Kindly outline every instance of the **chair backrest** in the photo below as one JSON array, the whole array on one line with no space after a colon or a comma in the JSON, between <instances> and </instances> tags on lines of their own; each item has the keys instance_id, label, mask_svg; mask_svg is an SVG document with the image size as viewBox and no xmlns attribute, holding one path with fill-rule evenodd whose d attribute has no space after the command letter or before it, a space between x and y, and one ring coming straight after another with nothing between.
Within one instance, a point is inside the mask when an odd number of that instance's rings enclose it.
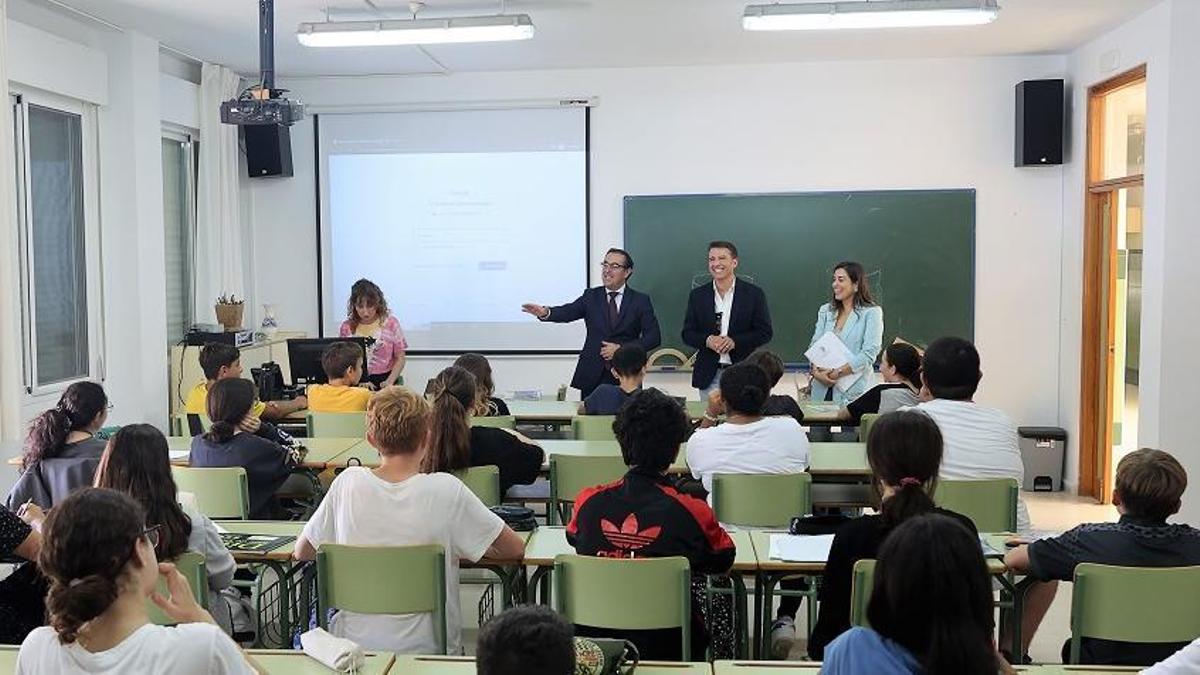
<instances>
[{"instance_id":1,"label":"chair backrest","mask_svg":"<svg viewBox=\"0 0 1200 675\"><path fill-rule=\"evenodd\" d=\"M691 575L688 560L682 557L627 559L617 559L572 555L556 556L554 568L554 608L571 623L599 628L633 630L659 629L680 627L682 636L681 655L683 660L689 660L691 652Z\"/></svg>"},{"instance_id":2,"label":"chair backrest","mask_svg":"<svg viewBox=\"0 0 1200 675\"><path fill-rule=\"evenodd\" d=\"M466 470L453 473L488 507L499 505L502 499L499 483L499 467L492 465L470 467Z\"/></svg>"},{"instance_id":3,"label":"chair backrest","mask_svg":"<svg viewBox=\"0 0 1200 675\"><path fill-rule=\"evenodd\" d=\"M615 417L611 415L578 415L572 419L572 429L575 440L615 440L616 437L612 427Z\"/></svg>"},{"instance_id":4,"label":"chair backrest","mask_svg":"<svg viewBox=\"0 0 1200 675\"><path fill-rule=\"evenodd\" d=\"M196 505L200 512L212 519L247 519L249 514L249 495L247 474L243 467L193 467L171 466L172 472L178 491L192 493L195 497Z\"/></svg>"},{"instance_id":5,"label":"chair backrest","mask_svg":"<svg viewBox=\"0 0 1200 675\"><path fill-rule=\"evenodd\" d=\"M753 527L787 527L792 517L806 515L812 511L811 490L811 476L806 473L792 474L714 474L712 478L712 506L719 522L734 525Z\"/></svg>"},{"instance_id":6,"label":"chair backrest","mask_svg":"<svg viewBox=\"0 0 1200 675\"><path fill-rule=\"evenodd\" d=\"M875 565L875 559L861 559L856 562L853 569L850 612L850 622L852 626L870 627L867 617L867 609L873 588L873 580Z\"/></svg>"},{"instance_id":7,"label":"chair backrest","mask_svg":"<svg viewBox=\"0 0 1200 675\"><path fill-rule=\"evenodd\" d=\"M441 545L430 545L395 547L377 547L322 544L317 551L318 620L320 627L326 628L330 609L335 608L366 614L395 614L432 613L436 640L441 654L445 654L447 646L445 555Z\"/></svg>"},{"instance_id":8,"label":"chair backrest","mask_svg":"<svg viewBox=\"0 0 1200 675\"><path fill-rule=\"evenodd\" d=\"M568 518L564 505L573 503L581 489L615 481L624 476L628 469L621 456L590 456L550 455L549 467L550 497L551 503L548 518L552 519L561 516L564 521Z\"/></svg>"},{"instance_id":9,"label":"chair backrest","mask_svg":"<svg viewBox=\"0 0 1200 675\"><path fill-rule=\"evenodd\" d=\"M307 437L312 438L365 438L366 432L365 412L309 412L306 417Z\"/></svg>"},{"instance_id":10,"label":"chair backrest","mask_svg":"<svg viewBox=\"0 0 1200 675\"><path fill-rule=\"evenodd\" d=\"M1161 643L1190 642L1200 636L1200 607L1195 600L1200 594L1200 566L1164 568L1135 568L1083 563L1075 567L1071 612L1070 663L1079 663L1081 641L1083 637L1139 643Z\"/></svg>"},{"instance_id":11,"label":"chair backrest","mask_svg":"<svg viewBox=\"0 0 1200 675\"><path fill-rule=\"evenodd\" d=\"M211 426L211 421L207 415L182 413L171 415L169 422L169 431L171 436L192 437L201 434L208 430Z\"/></svg>"},{"instance_id":12,"label":"chair backrest","mask_svg":"<svg viewBox=\"0 0 1200 675\"><path fill-rule=\"evenodd\" d=\"M208 603L208 581L203 554L193 551L186 551L173 561L178 570L187 580L197 602L201 607L206 607ZM165 615L151 599L147 598L146 603L151 623L162 625L171 625L177 623ZM170 596L164 578L160 576L158 581L156 590L160 595Z\"/></svg>"},{"instance_id":13,"label":"chair backrest","mask_svg":"<svg viewBox=\"0 0 1200 675\"><path fill-rule=\"evenodd\" d=\"M510 414L505 416L493 416L485 417L473 416L471 419L471 426L510 429L515 429L515 417Z\"/></svg>"},{"instance_id":14,"label":"chair backrest","mask_svg":"<svg viewBox=\"0 0 1200 675\"><path fill-rule=\"evenodd\" d=\"M938 480L934 497L935 503L942 508L953 511L971 519L979 532L1016 532L1017 526L1018 484L1014 478L985 480Z\"/></svg>"},{"instance_id":15,"label":"chair backrest","mask_svg":"<svg viewBox=\"0 0 1200 675\"><path fill-rule=\"evenodd\" d=\"M876 413L866 413L861 416L858 428L858 438L859 442L866 443L868 439L870 431L872 427L880 415Z\"/></svg>"}]
</instances>

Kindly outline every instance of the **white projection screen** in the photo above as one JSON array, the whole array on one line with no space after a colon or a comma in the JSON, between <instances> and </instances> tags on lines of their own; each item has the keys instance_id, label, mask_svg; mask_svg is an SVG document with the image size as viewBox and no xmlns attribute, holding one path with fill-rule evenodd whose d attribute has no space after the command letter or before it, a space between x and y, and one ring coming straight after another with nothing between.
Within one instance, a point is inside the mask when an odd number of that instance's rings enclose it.
<instances>
[{"instance_id":1,"label":"white projection screen","mask_svg":"<svg viewBox=\"0 0 1200 675\"><path fill-rule=\"evenodd\" d=\"M317 121L320 203L320 286L323 334L334 337L345 318L350 287L362 277L380 285L414 352L562 353L579 351L585 334L583 324L544 324L521 312L521 303L561 304L575 299L588 282L587 112L583 107L319 114Z\"/></svg>"}]
</instances>

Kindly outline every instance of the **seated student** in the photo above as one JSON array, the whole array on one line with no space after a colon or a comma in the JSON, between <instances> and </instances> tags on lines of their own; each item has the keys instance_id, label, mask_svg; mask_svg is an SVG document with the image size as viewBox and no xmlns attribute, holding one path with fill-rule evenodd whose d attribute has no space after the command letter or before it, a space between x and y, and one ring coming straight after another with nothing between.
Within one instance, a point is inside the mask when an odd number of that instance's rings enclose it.
<instances>
[{"instance_id":1,"label":"seated student","mask_svg":"<svg viewBox=\"0 0 1200 675\"><path fill-rule=\"evenodd\" d=\"M829 643L849 628L851 590L854 564L859 560L875 558L882 543L894 529L911 518L928 513L936 513L955 519L971 533L977 532L974 524L962 515L935 507L930 495L935 488L943 451L942 436L936 424L926 415L911 410L882 415L876 423L867 443L867 458L880 504L878 515L863 516L845 523L836 533L825 568L820 589L819 617L808 645L809 658L821 660ZM773 630L772 645L776 636Z\"/></svg>"},{"instance_id":2,"label":"seated student","mask_svg":"<svg viewBox=\"0 0 1200 675\"><path fill-rule=\"evenodd\" d=\"M458 357L452 365L464 368L474 376L479 390L478 398L480 402L475 412L476 416L483 417L506 416L511 414L505 401L494 396L495 387L490 364L484 355L474 353L467 353Z\"/></svg>"},{"instance_id":3,"label":"seated student","mask_svg":"<svg viewBox=\"0 0 1200 675\"><path fill-rule=\"evenodd\" d=\"M879 548L867 617L871 628L856 627L845 632L827 647L821 673L831 675L902 675L994 675L999 672L1011 673L997 657L992 641L993 623L992 584L977 536L964 527L959 520L932 512L911 518L896 528Z\"/></svg>"},{"instance_id":4,"label":"seated student","mask_svg":"<svg viewBox=\"0 0 1200 675\"><path fill-rule=\"evenodd\" d=\"M237 378L221 380L215 383L207 398L207 409L212 425L208 432L192 439L190 455L190 467L242 467L246 469L249 486L250 508L250 519L269 519L283 515L273 502L273 495L285 484L298 462L298 457L293 451L259 435L245 432L242 425L245 418L251 415L251 408L254 401L254 387L250 381Z\"/></svg>"},{"instance_id":5,"label":"seated student","mask_svg":"<svg viewBox=\"0 0 1200 675\"><path fill-rule=\"evenodd\" d=\"M1168 453L1151 449L1140 449L1125 456L1118 464L1112 499L1120 514L1119 522L1083 524L1057 537L1039 540L1010 551L1005 558L1006 565L1040 583L1028 589L1024 606L1023 641L1026 648L1055 595L1056 581L1072 581L1076 565L1086 562L1129 567L1168 567L1200 565L1200 530L1183 524L1167 524L1166 519L1178 512L1187 483L1186 472L1177 460ZM1182 643L1143 644L1083 638L1080 662L1087 664L1122 665L1148 665L1165 658L1186 645ZM1069 652L1069 643L1063 646L1064 662Z\"/></svg>"},{"instance_id":6,"label":"seated student","mask_svg":"<svg viewBox=\"0 0 1200 675\"><path fill-rule=\"evenodd\" d=\"M613 427L629 472L617 482L581 490L576 499L572 518L566 529L566 538L579 554L617 558L683 556L689 560L693 577L692 655L683 655L685 660L704 661L711 631L707 629L700 611L704 604L705 590L704 575L727 573L736 556L735 544L718 522L710 507L701 500L679 493L667 478L666 471L675 460L690 428L686 413L676 401L655 388L636 392L617 414ZM680 659L680 630L615 631L579 626L577 635L617 636L634 641L643 659ZM717 632L713 639L732 642L719 620L708 622ZM634 542L614 539L610 534L614 526L625 532L634 532ZM714 644L714 653L718 655L726 648ZM722 613L731 611L733 606L726 604Z\"/></svg>"},{"instance_id":7,"label":"seated student","mask_svg":"<svg viewBox=\"0 0 1200 675\"><path fill-rule=\"evenodd\" d=\"M476 649L476 674L481 675L575 675L576 656L572 626L557 613L548 607L534 605L510 608L491 619L480 629Z\"/></svg>"},{"instance_id":8,"label":"seated student","mask_svg":"<svg viewBox=\"0 0 1200 675\"><path fill-rule=\"evenodd\" d=\"M460 471L472 466L496 465L499 470L500 489L502 495L515 485L530 485L537 479L545 459L543 450L531 440L512 430L496 428L471 426L470 419L479 401L477 384L473 376L465 369L451 365L442 371L432 382L433 414L428 446L430 450L425 454L422 470L427 473Z\"/></svg>"},{"instance_id":9,"label":"seated student","mask_svg":"<svg viewBox=\"0 0 1200 675\"><path fill-rule=\"evenodd\" d=\"M208 392L217 381L231 378L240 379L244 371L240 362L240 350L232 345L221 343L210 343L202 347L199 354L199 362L207 381L198 384L189 392L185 402L185 413L200 415L207 414L206 401ZM307 407L307 398L302 395L290 401L276 401L262 402L255 398L252 409L251 422L247 426L252 428L252 421L257 419L278 420ZM255 428L245 429L254 433Z\"/></svg>"},{"instance_id":10,"label":"seated student","mask_svg":"<svg viewBox=\"0 0 1200 675\"><path fill-rule=\"evenodd\" d=\"M44 599L47 589L45 579L38 571L36 562L42 543L40 532L44 515L36 504L28 504L17 513L0 506L0 558L16 563L14 570L0 581L0 644L19 644L34 629L45 624L45 608Z\"/></svg>"},{"instance_id":11,"label":"seated student","mask_svg":"<svg viewBox=\"0 0 1200 675\"><path fill-rule=\"evenodd\" d=\"M698 429L687 442L687 462L694 477L699 478L708 492L712 490L712 475L716 473L764 474L798 473L806 471L809 449L809 443L804 431L794 419L786 417L763 417L763 410L770 388L766 373L756 365L743 362L726 368L721 375L719 390L710 401L704 419L710 423L723 413L726 417L724 424Z\"/></svg>"},{"instance_id":12,"label":"seated student","mask_svg":"<svg viewBox=\"0 0 1200 675\"><path fill-rule=\"evenodd\" d=\"M779 356L766 349L758 349L751 354L743 361L757 366L762 369L768 378L770 388L773 389L783 377L785 370L783 361ZM794 418L798 423L803 423L804 417L802 410L795 398L789 395L783 395L769 394L764 405L762 414L767 417L786 416Z\"/></svg>"},{"instance_id":13,"label":"seated student","mask_svg":"<svg viewBox=\"0 0 1200 675\"><path fill-rule=\"evenodd\" d=\"M506 560L521 560L525 542L491 511L457 478L444 474L425 474L419 471L432 417L428 402L405 387L387 387L372 398L367 411L367 439L380 455L379 468L350 467L338 475L297 541L294 553L299 560L314 560L318 548L325 543L378 546L441 545L445 550L446 610L448 653L461 654L461 617L459 593L459 560L477 561L484 557ZM335 615L329 628L334 635L351 639L367 649L422 654L437 653L431 614L389 615L364 615L342 610ZM397 577L389 583L405 583L405 579Z\"/></svg>"},{"instance_id":14,"label":"seated student","mask_svg":"<svg viewBox=\"0 0 1200 675\"><path fill-rule=\"evenodd\" d=\"M982 376L979 354L973 344L961 338L944 337L931 342L924 355L921 374L924 402L913 408L927 414L937 422L943 436L944 450L940 473L941 479L978 480L1012 478L1021 483L1024 479L1024 470L1018 442L1017 429L1009 417L1000 410L977 404L972 400ZM1030 532L1030 522L1024 501L1018 497L1018 532Z\"/></svg>"},{"instance_id":15,"label":"seated student","mask_svg":"<svg viewBox=\"0 0 1200 675\"><path fill-rule=\"evenodd\" d=\"M1200 638L1198 638L1168 658L1147 669L1141 670L1141 675L1194 675L1200 671Z\"/></svg>"},{"instance_id":16,"label":"seated student","mask_svg":"<svg viewBox=\"0 0 1200 675\"><path fill-rule=\"evenodd\" d=\"M10 510L16 510L30 500L46 510L62 500L74 489L91 485L106 441L95 437L107 419L109 401L101 385L86 381L72 384L62 394L56 406L35 418L30 426L24 446L19 477L7 496L6 504Z\"/></svg>"},{"instance_id":17,"label":"seated student","mask_svg":"<svg viewBox=\"0 0 1200 675\"><path fill-rule=\"evenodd\" d=\"M858 423L864 414L872 413L883 414L919 404L921 361L921 357L916 348L907 343L899 342L891 345L885 350L881 359L880 370L883 382L871 388L842 408L840 416Z\"/></svg>"},{"instance_id":18,"label":"seated student","mask_svg":"<svg viewBox=\"0 0 1200 675\"><path fill-rule=\"evenodd\" d=\"M586 415L615 415L620 408L633 393L641 389L646 374L647 356L643 347L635 342L620 346L614 353L609 367L618 384L604 383L596 387L580 404L580 413Z\"/></svg>"},{"instance_id":19,"label":"seated student","mask_svg":"<svg viewBox=\"0 0 1200 675\"><path fill-rule=\"evenodd\" d=\"M128 495L101 488L86 488L76 492L54 508L47 516L39 564L51 582L47 602L49 625L33 630L20 646L15 673L21 675L39 673L119 673L126 675L169 673L176 675L250 674L256 672L255 666L215 624L210 614L196 602L186 579L169 563L157 563L154 548L161 527L147 526L141 507ZM147 612L147 597L178 625L168 627L150 624ZM154 591L160 577L165 577L169 599Z\"/></svg>"},{"instance_id":20,"label":"seated student","mask_svg":"<svg viewBox=\"0 0 1200 675\"><path fill-rule=\"evenodd\" d=\"M372 394L370 390L359 386L363 364L363 351L360 345L352 342L335 342L328 345L322 353L321 361L328 383L311 385L307 388L308 408L311 412L358 412L365 411Z\"/></svg>"},{"instance_id":21,"label":"seated student","mask_svg":"<svg viewBox=\"0 0 1200 675\"><path fill-rule=\"evenodd\" d=\"M112 489L132 497L145 511L147 525L160 527L155 552L158 560L173 561L186 551L193 551L203 555L210 590L208 608L224 631L233 634L236 617L238 631L250 630L248 617L240 602L238 592L231 588L236 564L211 520L191 507L182 507L178 500L176 485L171 472L167 440L155 426L145 424L123 426L112 438L102 458L95 478L95 487Z\"/></svg>"}]
</instances>

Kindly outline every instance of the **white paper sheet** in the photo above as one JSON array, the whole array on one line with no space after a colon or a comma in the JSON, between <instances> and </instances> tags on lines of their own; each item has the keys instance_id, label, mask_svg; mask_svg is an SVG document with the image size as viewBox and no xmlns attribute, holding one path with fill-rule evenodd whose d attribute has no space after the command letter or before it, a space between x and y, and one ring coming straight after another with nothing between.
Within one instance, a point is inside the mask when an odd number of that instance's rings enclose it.
<instances>
[{"instance_id":1,"label":"white paper sheet","mask_svg":"<svg viewBox=\"0 0 1200 675\"><path fill-rule=\"evenodd\" d=\"M834 535L805 535L773 534L770 538L770 547L769 554L770 558L791 562L825 562L828 558Z\"/></svg>"},{"instance_id":2,"label":"white paper sheet","mask_svg":"<svg viewBox=\"0 0 1200 675\"><path fill-rule=\"evenodd\" d=\"M169 461L177 461L184 460L188 459L190 454L190 450L168 450L169 457Z\"/></svg>"},{"instance_id":3,"label":"white paper sheet","mask_svg":"<svg viewBox=\"0 0 1200 675\"><path fill-rule=\"evenodd\" d=\"M816 341L805 353L806 357L813 366L827 369L838 368L848 363L852 355L842 340L833 332L827 332Z\"/></svg>"}]
</instances>

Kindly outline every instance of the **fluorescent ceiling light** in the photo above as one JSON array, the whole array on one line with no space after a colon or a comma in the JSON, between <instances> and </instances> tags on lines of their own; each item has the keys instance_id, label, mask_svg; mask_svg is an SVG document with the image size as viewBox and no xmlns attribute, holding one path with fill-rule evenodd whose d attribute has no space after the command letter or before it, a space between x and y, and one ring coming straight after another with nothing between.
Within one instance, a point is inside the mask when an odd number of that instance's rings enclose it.
<instances>
[{"instance_id":1,"label":"fluorescent ceiling light","mask_svg":"<svg viewBox=\"0 0 1200 675\"><path fill-rule=\"evenodd\" d=\"M303 45L313 47L351 47L510 41L533 38L534 27L528 14L475 17L464 17L437 19L393 20L302 23L297 30L297 39Z\"/></svg>"},{"instance_id":2,"label":"fluorescent ceiling light","mask_svg":"<svg viewBox=\"0 0 1200 675\"><path fill-rule=\"evenodd\" d=\"M885 0L865 1L854 1L789 4L752 5L746 7L743 18L743 27L747 30L816 30L979 25L989 23L996 19L1000 8L995 0Z\"/></svg>"}]
</instances>

